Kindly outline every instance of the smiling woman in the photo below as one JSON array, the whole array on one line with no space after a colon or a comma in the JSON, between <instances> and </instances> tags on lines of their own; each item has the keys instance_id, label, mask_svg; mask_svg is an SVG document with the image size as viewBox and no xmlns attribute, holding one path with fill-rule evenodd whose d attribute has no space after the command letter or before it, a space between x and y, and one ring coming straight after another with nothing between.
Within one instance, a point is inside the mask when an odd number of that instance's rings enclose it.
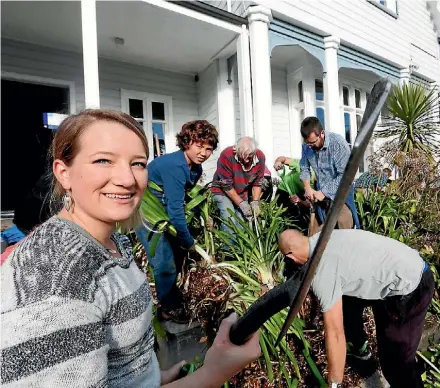
<instances>
[{"instance_id":1,"label":"smiling woman","mask_svg":"<svg viewBox=\"0 0 440 388\"><path fill-rule=\"evenodd\" d=\"M58 209L57 214L34 230L8 257L2 266L2 283L1 302L2 324L1 348L2 352L1 385L7 387L29 386L48 387L156 387L170 383L169 387L219 386L248 363L259 356L258 335L240 348L229 343L228 334L234 318L225 321L220 329L219 337L206 357L205 367L193 375L172 383L178 376L182 363L177 364L169 371L161 372L153 349L154 339L152 324L152 295L144 274L135 265L129 238L115 232L118 223L129 227L135 226L139 203L147 184L148 143L139 124L127 114L102 110L89 110L69 117L61 124L52 144L53 168L53 202ZM218 359L226 360L220 366Z\"/></svg>"},{"instance_id":2,"label":"smiling woman","mask_svg":"<svg viewBox=\"0 0 440 388\"><path fill-rule=\"evenodd\" d=\"M126 114L117 112L95 110L83 112L70 117L64 121L54 139L51 149L54 173L52 202L56 205L62 201L71 204L71 208L61 210L61 215L67 218L76 218L79 225L91 218L113 227L115 223L123 223L126 228L136 227L138 217L136 209L139 203L147 183L146 165L148 157L148 143L142 129L136 121Z\"/></svg>"}]
</instances>

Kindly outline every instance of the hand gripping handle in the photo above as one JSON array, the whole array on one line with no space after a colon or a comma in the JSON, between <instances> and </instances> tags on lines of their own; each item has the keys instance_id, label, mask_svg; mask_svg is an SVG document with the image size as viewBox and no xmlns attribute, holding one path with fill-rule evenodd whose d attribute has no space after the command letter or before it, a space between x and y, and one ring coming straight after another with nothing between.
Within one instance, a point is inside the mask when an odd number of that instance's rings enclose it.
<instances>
[{"instance_id":1,"label":"hand gripping handle","mask_svg":"<svg viewBox=\"0 0 440 388\"><path fill-rule=\"evenodd\" d=\"M231 342L235 345L242 345L268 320L274 315L285 308L289 306L292 300L289 290L289 281L287 281L274 288L265 294L253 304L248 309L231 328L229 336Z\"/></svg>"}]
</instances>

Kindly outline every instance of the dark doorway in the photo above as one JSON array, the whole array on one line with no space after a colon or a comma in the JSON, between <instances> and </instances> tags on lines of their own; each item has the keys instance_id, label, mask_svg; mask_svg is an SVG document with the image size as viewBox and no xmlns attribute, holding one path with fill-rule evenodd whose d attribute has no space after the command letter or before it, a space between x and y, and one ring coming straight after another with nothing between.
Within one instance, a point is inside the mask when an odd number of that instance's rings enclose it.
<instances>
[{"instance_id":1,"label":"dark doorway","mask_svg":"<svg viewBox=\"0 0 440 388\"><path fill-rule=\"evenodd\" d=\"M53 130L46 127L43 117L45 113L58 113L65 114L69 113L69 89L65 87L55 87L1 79L2 96L1 103L1 127L2 131L1 146L1 212L14 211L16 216L24 219L23 223L30 227L37 222L41 211L41 202L35 199L35 189L41 190L41 177L47 174L49 165L48 152L53 136Z\"/></svg>"}]
</instances>

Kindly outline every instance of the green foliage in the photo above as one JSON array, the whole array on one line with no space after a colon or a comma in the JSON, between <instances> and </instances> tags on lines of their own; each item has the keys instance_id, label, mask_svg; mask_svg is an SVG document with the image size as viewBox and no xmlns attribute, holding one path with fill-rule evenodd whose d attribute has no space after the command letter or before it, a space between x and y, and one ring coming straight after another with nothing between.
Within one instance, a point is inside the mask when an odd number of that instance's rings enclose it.
<instances>
[{"instance_id":1,"label":"green foliage","mask_svg":"<svg viewBox=\"0 0 440 388\"><path fill-rule=\"evenodd\" d=\"M438 94L436 90L427 91L424 86L410 83L404 83L406 84L394 86L388 98L387 108L389 112L389 116L384 118L383 123L380 128L376 130L376 137L386 138L397 137L399 140L399 147L402 152L410 152L418 149L430 155L438 154L439 150L439 143L438 136L440 135L439 114L438 106L439 102Z\"/></svg>"},{"instance_id":2,"label":"green foliage","mask_svg":"<svg viewBox=\"0 0 440 388\"><path fill-rule=\"evenodd\" d=\"M368 190L366 195L357 191L355 196L358 212L361 222L363 228L374 233L390 237L410 245L418 237L417 233L410 229L416 209L416 201L401 201L397 195L384 192L377 192L373 190Z\"/></svg>"},{"instance_id":3,"label":"green foliage","mask_svg":"<svg viewBox=\"0 0 440 388\"><path fill-rule=\"evenodd\" d=\"M292 226L291 222L282 216L286 209L277 206L275 201L268 204L261 203L261 213L255 223L249 223L240 219L236 215L231 213L231 218L227 220L220 220L233 231L233 235L220 231L215 231L216 236L227 249L230 260L213 265L213 267L224 269L230 274L230 280L235 292L230 298L229 304L240 316L263 294L284 280L282 274L283 267L282 258L277 245L280 233L284 230ZM283 310L267 321L261 331L260 343L267 370L267 376L270 381L283 377L290 386L294 386L301 377L297 360L285 339L282 340L280 346L276 348L275 343L287 315L287 310ZM310 345L304 336L303 330L305 323L300 318L296 318L288 332L294 335L302 345L305 357L318 381L321 387L326 384L310 355ZM281 376L276 376L272 364L278 362ZM287 365L293 368L296 378L290 375Z\"/></svg>"},{"instance_id":4,"label":"green foliage","mask_svg":"<svg viewBox=\"0 0 440 388\"><path fill-rule=\"evenodd\" d=\"M149 187L145 191L140 208L145 225L150 231L149 237L152 241L150 249L147 253L148 256L153 256L160 237L164 232L176 238L177 232L171 222L165 208L149 188L160 192L163 190L153 182L149 182ZM202 204L208 197L207 191L198 185L192 192L193 197L185 206L185 211L188 221L191 221L194 215L193 214L194 209ZM203 259L207 263L211 263L211 257L201 246L196 244L195 250Z\"/></svg>"},{"instance_id":5,"label":"green foliage","mask_svg":"<svg viewBox=\"0 0 440 388\"><path fill-rule=\"evenodd\" d=\"M422 352L418 352L419 357L425 362L426 372L423 373L422 378L425 388L440 388L440 344L436 344L428 347L426 351Z\"/></svg>"}]
</instances>

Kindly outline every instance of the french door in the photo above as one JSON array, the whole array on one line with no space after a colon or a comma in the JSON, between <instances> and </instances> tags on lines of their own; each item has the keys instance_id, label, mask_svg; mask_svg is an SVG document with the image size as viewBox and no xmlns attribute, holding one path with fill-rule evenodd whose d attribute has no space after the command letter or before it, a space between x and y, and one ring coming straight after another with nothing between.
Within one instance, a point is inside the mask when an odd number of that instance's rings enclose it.
<instances>
[{"instance_id":1,"label":"french door","mask_svg":"<svg viewBox=\"0 0 440 388\"><path fill-rule=\"evenodd\" d=\"M175 142L175 135L172 123L172 98L168 96L125 90L121 90L121 103L122 111L129 114L139 122L143 128L149 143L150 160L166 153L172 152L176 149Z\"/></svg>"}]
</instances>

